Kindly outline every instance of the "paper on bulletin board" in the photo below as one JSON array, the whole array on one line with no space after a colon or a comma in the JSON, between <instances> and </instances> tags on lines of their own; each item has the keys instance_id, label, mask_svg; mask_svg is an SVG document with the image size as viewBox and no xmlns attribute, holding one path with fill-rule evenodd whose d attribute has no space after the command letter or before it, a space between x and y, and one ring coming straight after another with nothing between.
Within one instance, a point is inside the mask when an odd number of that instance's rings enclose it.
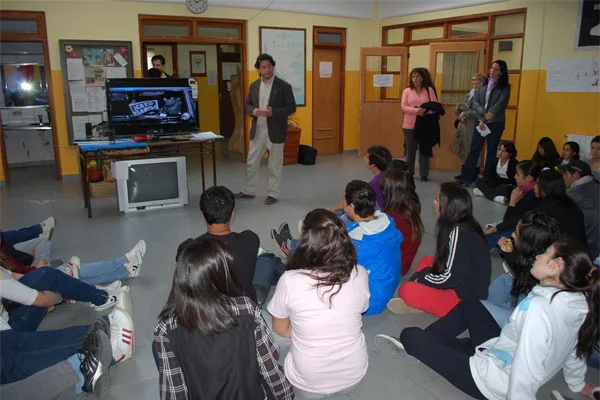
<instances>
[{"instance_id":1,"label":"paper on bulletin board","mask_svg":"<svg viewBox=\"0 0 600 400\"><path fill-rule=\"evenodd\" d=\"M322 61L320 62L319 63L319 77L322 78L330 78L332 77L333 67L333 63L329 61Z\"/></svg>"},{"instance_id":2,"label":"paper on bulletin board","mask_svg":"<svg viewBox=\"0 0 600 400\"><path fill-rule=\"evenodd\" d=\"M88 86L87 88L86 86L87 106L88 106L87 110L91 112L101 112L106 110L106 100L105 89L104 87Z\"/></svg>"},{"instance_id":3,"label":"paper on bulletin board","mask_svg":"<svg viewBox=\"0 0 600 400\"><path fill-rule=\"evenodd\" d=\"M106 72L106 78L125 78L127 77L126 68L122 67L107 67Z\"/></svg>"},{"instance_id":4,"label":"paper on bulletin board","mask_svg":"<svg viewBox=\"0 0 600 400\"><path fill-rule=\"evenodd\" d=\"M373 75L373 87L393 87L393 75L391 74L377 74Z\"/></svg>"},{"instance_id":5,"label":"paper on bulletin board","mask_svg":"<svg viewBox=\"0 0 600 400\"><path fill-rule=\"evenodd\" d=\"M546 88L547 92L600 92L600 59L596 58L575 58L573 59L557 59L548 61Z\"/></svg>"},{"instance_id":6,"label":"paper on bulletin board","mask_svg":"<svg viewBox=\"0 0 600 400\"><path fill-rule=\"evenodd\" d=\"M114 53L113 56L114 60L115 58L119 64L123 67L124 67L128 64L126 60L124 59L120 53Z\"/></svg>"},{"instance_id":7,"label":"paper on bulletin board","mask_svg":"<svg viewBox=\"0 0 600 400\"><path fill-rule=\"evenodd\" d=\"M211 86L215 86L217 83L217 72L214 70L208 70L207 73L208 81L208 85Z\"/></svg>"},{"instance_id":8,"label":"paper on bulletin board","mask_svg":"<svg viewBox=\"0 0 600 400\"><path fill-rule=\"evenodd\" d=\"M88 115L88 122L92 124L93 128L94 127L98 125L103 122L103 118L102 114L92 114Z\"/></svg>"},{"instance_id":9,"label":"paper on bulletin board","mask_svg":"<svg viewBox=\"0 0 600 400\"><path fill-rule=\"evenodd\" d=\"M73 134L74 140L84 140L86 139L86 135L85 124L88 123L88 116L73 116L72 119Z\"/></svg>"},{"instance_id":10,"label":"paper on bulletin board","mask_svg":"<svg viewBox=\"0 0 600 400\"><path fill-rule=\"evenodd\" d=\"M106 77L106 67L102 66L92 65L94 66L85 66L85 82L86 86L104 86Z\"/></svg>"},{"instance_id":11,"label":"paper on bulletin board","mask_svg":"<svg viewBox=\"0 0 600 400\"><path fill-rule=\"evenodd\" d=\"M69 88L71 99L71 106L73 112L83 112L87 111L88 107L87 102L87 96L85 88L85 81L69 81Z\"/></svg>"},{"instance_id":12,"label":"paper on bulletin board","mask_svg":"<svg viewBox=\"0 0 600 400\"><path fill-rule=\"evenodd\" d=\"M84 80L84 76L83 59L77 58L66 58L67 68L67 76L69 81L79 81Z\"/></svg>"}]
</instances>

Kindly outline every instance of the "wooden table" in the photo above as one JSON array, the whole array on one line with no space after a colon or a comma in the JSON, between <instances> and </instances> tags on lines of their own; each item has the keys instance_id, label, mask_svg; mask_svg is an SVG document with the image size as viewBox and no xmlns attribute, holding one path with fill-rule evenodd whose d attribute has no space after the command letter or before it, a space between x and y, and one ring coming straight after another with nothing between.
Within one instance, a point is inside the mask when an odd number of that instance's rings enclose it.
<instances>
[{"instance_id":1,"label":"wooden table","mask_svg":"<svg viewBox=\"0 0 600 400\"><path fill-rule=\"evenodd\" d=\"M89 161L94 160L104 160L108 159L117 161L121 160L162 157L170 157L180 154L180 150L186 148L192 148L196 147L200 149L201 169L202 190L205 191L204 154L212 154L213 180L213 186L217 186L216 151L216 139L208 139L206 140L181 140L148 142L147 147L151 151L138 154L119 154L119 150L133 150L131 149L116 149L107 148L95 150L83 150L78 146L81 180L85 208L87 208L88 218L92 218L92 212L90 190L87 168ZM111 151L107 155L105 151Z\"/></svg>"}]
</instances>

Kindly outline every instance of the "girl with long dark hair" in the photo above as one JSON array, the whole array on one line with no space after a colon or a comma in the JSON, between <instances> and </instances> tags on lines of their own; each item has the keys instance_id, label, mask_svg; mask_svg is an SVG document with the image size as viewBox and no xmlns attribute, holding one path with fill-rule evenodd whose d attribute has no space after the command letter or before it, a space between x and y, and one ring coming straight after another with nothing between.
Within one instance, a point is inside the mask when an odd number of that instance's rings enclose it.
<instances>
[{"instance_id":1,"label":"girl with long dark hair","mask_svg":"<svg viewBox=\"0 0 600 400\"><path fill-rule=\"evenodd\" d=\"M178 398L183 391L187 394L186 398L203 399L229 399L238 398L262 400L266 398L291 399L295 396L278 362L279 351L272 334L265 322L259 309L251 299L243 296L241 287L231 268L233 256L226 244L212 238L188 239L179 246L172 287L166 303L159 316L159 322L154 331L153 351L159 372L159 383L161 398Z\"/></svg>"},{"instance_id":2,"label":"girl with long dark hair","mask_svg":"<svg viewBox=\"0 0 600 400\"><path fill-rule=\"evenodd\" d=\"M518 163L517 158L517 151L513 142L507 141L502 141L498 148L497 154L497 166L487 178L477 178L475 182L476 187L472 192L478 196L483 196L490 200L494 201L501 204L506 204L509 197L512 191L516 186L515 173L516 175L516 167Z\"/></svg>"},{"instance_id":3,"label":"girl with long dark hair","mask_svg":"<svg viewBox=\"0 0 600 400\"><path fill-rule=\"evenodd\" d=\"M553 168L558 165L560 161L560 157L557 150L555 145L551 138L547 137L542 137L539 141L537 145L536 150L532 156L532 161L533 161L539 164L544 168Z\"/></svg>"},{"instance_id":4,"label":"girl with long dark hair","mask_svg":"<svg viewBox=\"0 0 600 400\"><path fill-rule=\"evenodd\" d=\"M384 204L383 209L394 221L397 229L401 232L404 239L401 245L402 264L401 269L403 276L408 273L421 242L424 232L423 224L420 216L421 210L421 203L415 187L410 166L404 160L395 160L392 168L384 172L381 179L381 188L384 199Z\"/></svg>"},{"instance_id":5,"label":"girl with long dark hair","mask_svg":"<svg viewBox=\"0 0 600 400\"><path fill-rule=\"evenodd\" d=\"M367 271L357 263L356 251L343 223L332 211L317 209L308 213L303 221L301 235L296 248L289 258L287 269L278 282L275 292L267 308L273 319L273 330L281 336L291 337L291 349L285 360L285 374L298 393L307 398L321 398L350 391L360 383L367 371L368 357L365 339L362 329L362 314L369 306L369 284Z\"/></svg>"},{"instance_id":6,"label":"girl with long dark hair","mask_svg":"<svg viewBox=\"0 0 600 400\"><path fill-rule=\"evenodd\" d=\"M524 214L511 238L501 238L498 244L502 252L503 264L506 273L495 279L490 288L488 299L481 301L488 311L494 318L500 327L504 326L508 318L516 306L530 291L538 283L530 273L530 269L538 255L543 253L549 246L560 238L561 232L558 222L553 218L543 213L534 210Z\"/></svg>"},{"instance_id":7,"label":"girl with long dark hair","mask_svg":"<svg viewBox=\"0 0 600 400\"><path fill-rule=\"evenodd\" d=\"M600 290L599 271L592 263L587 253L570 240L559 240L547 248L544 253L537 256L529 273L539 282L517 306L506 325L501 329L479 301L464 300L448 314L425 329L417 328L405 328L398 339L385 335L376 335L377 345L396 352L406 352L424 363L437 372L462 391L477 399L534 399L539 388L552 378L562 369L566 382L571 390L591 397L594 385L585 382L586 367L585 358L593 352L600 335ZM457 339L465 330L469 330L469 339Z\"/></svg>"},{"instance_id":8,"label":"girl with long dark hair","mask_svg":"<svg viewBox=\"0 0 600 400\"><path fill-rule=\"evenodd\" d=\"M507 63L502 60L495 60L490 67L489 78L487 84L482 84L473 99L472 109L465 112L465 117L478 120L473 136L469 154L463 164L462 171L459 181L466 184L470 184L478 177L478 160L485 141L487 145L487 151L484 172L484 179L491 175L495 167L495 154L505 127L506 111L510 96L510 88ZM490 133L484 136L476 128L483 129L486 125Z\"/></svg>"},{"instance_id":9,"label":"girl with long dark hair","mask_svg":"<svg viewBox=\"0 0 600 400\"><path fill-rule=\"evenodd\" d=\"M489 251L483 230L474 217L471 197L466 189L457 183L442 183L434 201L434 212L438 218L436 226L436 256L425 256L419 261L415 274L406 282L401 285L398 291L399 299L393 299L387 304L390 311L398 313L410 312L414 309L425 311L439 317L443 317L462 300L467 298L482 299L487 298L491 272L491 264Z\"/></svg>"},{"instance_id":10,"label":"girl with long dark hair","mask_svg":"<svg viewBox=\"0 0 600 400\"><path fill-rule=\"evenodd\" d=\"M564 144L563 147L560 162L562 164L568 164L571 160L580 160L580 148L579 144L573 141L569 141Z\"/></svg>"}]
</instances>

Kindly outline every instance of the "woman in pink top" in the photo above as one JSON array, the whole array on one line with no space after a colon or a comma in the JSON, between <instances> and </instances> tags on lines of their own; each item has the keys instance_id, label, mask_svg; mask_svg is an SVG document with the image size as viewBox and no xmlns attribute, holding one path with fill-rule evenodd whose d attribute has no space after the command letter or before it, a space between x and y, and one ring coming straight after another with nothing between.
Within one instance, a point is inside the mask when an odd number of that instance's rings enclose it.
<instances>
[{"instance_id":1,"label":"woman in pink top","mask_svg":"<svg viewBox=\"0 0 600 400\"><path fill-rule=\"evenodd\" d=\"M366 374L368 366L368 354L362 327L362 314L369 306L369 288L367 271L357 263L356 251L343 223L332 211L317 209L308 213L303 221L302 232L297 247L288 260L287 270L279 280L274 294L267 308L273 319L273 330L279 335L291 338L291 347L284 363L285 375L295 388L296 394L309 399L318 399L349 392L359 385Z\"/></svg>"},{"instance_id":2,"label":"woman in pink top","mask_svg":"<svg viewBox=\"0 0 600 400\"><path fill-rule=\"evenodd\" d=\"M419 141L415 134L414 128L417 116L424 116L425 110L419 105L432 101L438 101L433 85L429 71L425 68L415 68L411 71L409 87L402 92L401 105L404 116L403 128L405 133L406 159L414 175L415 159ZM429 170L429 157L419 154L419 167L421 180L427 181Z\"/></svg>"}]
</instances>

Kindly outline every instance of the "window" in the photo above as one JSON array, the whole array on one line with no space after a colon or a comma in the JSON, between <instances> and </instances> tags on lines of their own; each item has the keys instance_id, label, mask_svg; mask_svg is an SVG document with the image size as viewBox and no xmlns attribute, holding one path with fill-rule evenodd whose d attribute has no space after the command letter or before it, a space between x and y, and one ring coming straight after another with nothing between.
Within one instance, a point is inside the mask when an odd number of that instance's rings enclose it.
<instances>
[{"instance_id":1,"label":"window","mask_svg":"<svg viewBox=\"0 0 600 400\"><path fill-rule=\"evenodd\" d=\"M395 29L391 29L387 30L387 44L399 44L404 42L404 28L393 28Z\"/></svg>"},{"instance_id":2,"label":"window","mask_svg":"<svg viewBox=\"0 0 600 400\"><path fill-rule=\"evenodd\" d=\"M432 39L438 39L443 38L444 34L444 30L443 26L438 26L436 27L418 28L412 30L411 39L414 41Z\"/></svg>"},{"instance_id":3,"label":"window","mask_svg":"<svg viewBox=\"0 0 600 400\"><path fill-rule=\"evenodd\" d=\"M181 24L171 23L149 22L143 22L143 30L144 36L163 37L186 37L190 36L189 30L190 24L186 22Z\"/></svg>"},{"instance_id":4,"label":"window","mask_svg":"<svg viewBox=\"0 0 600 400\"><path fill-rule=\"evenodd\" d=\"M455 24L451 25L450 36L454 38L467 37L482 35L487 35L488 31L488 22L486 19L485 21L471 22L467 23Z\"/></svg>"},{"instance_id":5,"label":"window","mask_svg":"<svg viewBox=\"0 0 600 400\"><path fill-rule=\"evenodd\" d=\"M5 19L0 22L0 32L7 33L38 33L38 24L36 20L32 19Z\"/></svg>"},{"instance_id":6,"label":"window","mask_svg":"<svg viewBox=\"0 0 600 400\"><path fill-rule=\"evenodd\" d=\"M517 34L521 34L524 32L525 14L513 14L511 15L507 15L494 17L494 35Z\"/></svg>"},{"instance_id":7,"label":"window","mask_svg":"<svg viewBox=\"0 0 600 400\"><path fill-rule=\"evenodd\" d=\"M199 24L197 28L197 38L209 38L232 39L240 39L240 34L239 30L237 26L215 25L201 25Z\"/></svg>"},{"instance_id":8,"label":"window","mask_svg":"<svg viewBox=\"0 0 600 400\"><path fill-rule=\"evenodd\" d=\"M342 44L342 34L340 33L326 32L317 32L317 40L320 44L321 43Z\"/></svg>"}]
</instances>

